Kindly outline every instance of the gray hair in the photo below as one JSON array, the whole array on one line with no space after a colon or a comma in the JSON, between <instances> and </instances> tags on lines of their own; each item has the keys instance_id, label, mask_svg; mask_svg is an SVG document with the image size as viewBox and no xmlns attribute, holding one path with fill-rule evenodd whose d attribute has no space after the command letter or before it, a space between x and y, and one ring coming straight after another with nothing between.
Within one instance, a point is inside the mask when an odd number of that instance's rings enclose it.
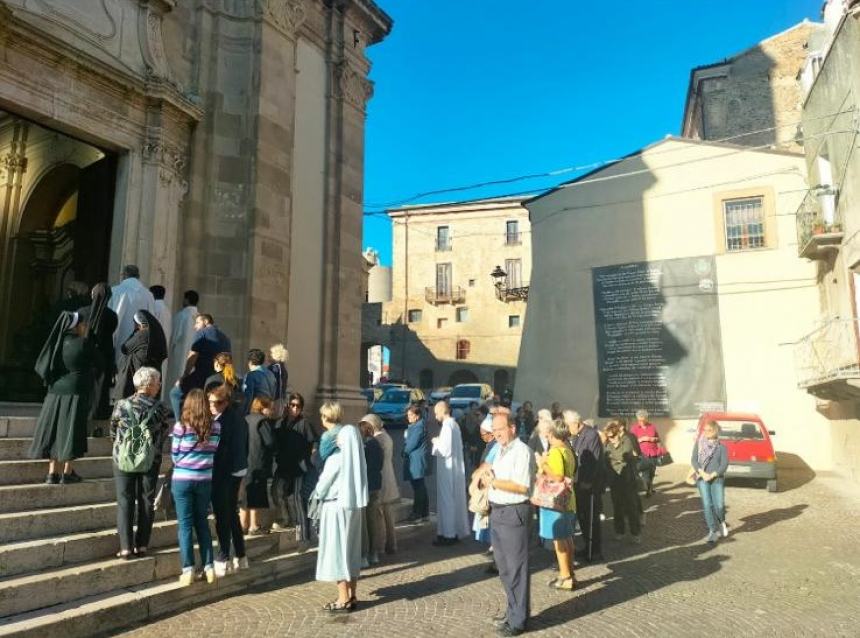
<instances>
[{"instance_id":1,"label":"gray hair","mask_svg":"<svg viewBox=\"0 0 860 638\"><path fill-rule=\"evenodd\" d=\"M649 418L649 414L647 410L643 409L640 409L636 411L635 416L637 419L645 419L647 420Z\"/></svg>"},{"instance_id":2,"label":"gray hair","mask_svg":"<svg viewBox=\"0 0 860 638\"><path fill-rule=\"evenodd\" d=\"M549 434L558 440L565 441L571 436L567 426L562 419L556 419L551 423L551 427L549 429Z\"/></svg>"},{"instance_id":3,"label":"gray hair","mask_svg":"<svg viewBox=\"0 0 860 638\"><path fill-rule=\"evenodd\" d=\"M137 390L141 390L161 381L161 375L159 371L151 367L141 367L134 373L132 381L134 386Z\"/></svg>"},{"instance_id":4,"label":"gray hair","mask_svg":"<svg viewBox=\"0 0 860 638\"><path fill-rule=\"evenodd\" d=\"M574 423L581 423L582 419L580 414L574 410L570 409L564 410L562 415L565 420L568 420Z\"/></svg>"}]
</instances>

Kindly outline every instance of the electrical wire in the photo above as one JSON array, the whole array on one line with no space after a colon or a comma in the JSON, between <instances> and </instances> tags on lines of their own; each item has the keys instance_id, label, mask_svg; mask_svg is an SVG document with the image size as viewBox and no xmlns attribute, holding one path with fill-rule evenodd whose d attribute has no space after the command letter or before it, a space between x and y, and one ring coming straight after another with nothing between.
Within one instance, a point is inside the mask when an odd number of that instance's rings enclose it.
<instances>
[{"instance_id":1,"label":"electrical wire","mask_svg":"<svg viewBox=\"0 0 860 638\"><path fill-rule=\"evenodd\" d=\"M619 157L551 170L543 172L527 174L465 185L430 190L416 193L410 197L387 202L367 203L370 208L394 208L407 205L418 200L435 195L459 192L541 178L556 177L565 174L596 169L622 161L630 156ZM713 140L704 140L709 143L718 144L727 142L801 124L839 116L854 111L853 106L852 108L815 117L760 129ZM674 148L655 151L649 154L651 157L680 151L685 149ZM766 144L756 147L744 147L745 150L772 148L774 144ZM799 144L804 140L794 140Z\"/></svg>"}]
</instances>

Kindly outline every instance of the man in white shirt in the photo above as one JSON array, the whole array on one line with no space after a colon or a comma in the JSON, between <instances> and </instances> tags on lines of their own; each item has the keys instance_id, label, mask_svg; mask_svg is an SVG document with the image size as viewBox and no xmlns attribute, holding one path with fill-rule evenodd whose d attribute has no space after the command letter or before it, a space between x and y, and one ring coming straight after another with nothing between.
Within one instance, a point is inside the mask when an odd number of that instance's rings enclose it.
<instances>
[{"instance_id":1,"label":"man in white shirt","mask_svg":"<svg viewBox=\"0 0 860 638\"><path fill-rule=\"evenodd\" d=\"M459 426L451 416L448 401L442 400L434 404L434 416L442 424L439 436L432 439L432 453L436 458L437 512L437 538L432 544L439 546L451 545L468 536L469 530L462 437Z\"/></svg>"},{"instance_id":2,"label":"man in white shirt","mask_svg":"<svg viewBox=\"0 0 860 638\"><path fill-rule=\"evenodd\" d=\"M197 305L199 301L199 294L193 290L189 290L184 293L182 302L183 308L173 316L171 327L171 333L169 343L168 370L165 380L164 387L170 389L182 375L185 369L186 360L196 336L195 318L198 313Z\"/></svg>"},{"instance_id":3,"label":"man in white shirt","mask_svg":"<svg viewBox=\"0 0 860 638\"><path fill-rule=\"evenodd\" d=\"M135 329L134 317L135 313L141 310L146 310L155 316L155 301L153 295L141 282L139 268L135 265L127 265L122 268L120 284L112 287L112 295L108 306L117 313L118 325L113 337L116 360L118 365L122 356L121 345L131 336Z\"/></svg>"},{"instance_id":4,"label":"man in white shirt","mask_svg":"<svg viewBox=\"0 0 860 638\"><path fill-rule=\"evenodd\" d=\"M498 633L503 636L515 636L525 631L530 614L530 588L528 542L528 533L532 510L529 499L535 472L535 461L531 449L517 437L515 421L509 412L495 414L493 418L493 435L500 449L492 465L489 482L490 520L491 537L494 557L507 598L507 608L504 622L498 627Z\"/></svg>"}]
</instances>

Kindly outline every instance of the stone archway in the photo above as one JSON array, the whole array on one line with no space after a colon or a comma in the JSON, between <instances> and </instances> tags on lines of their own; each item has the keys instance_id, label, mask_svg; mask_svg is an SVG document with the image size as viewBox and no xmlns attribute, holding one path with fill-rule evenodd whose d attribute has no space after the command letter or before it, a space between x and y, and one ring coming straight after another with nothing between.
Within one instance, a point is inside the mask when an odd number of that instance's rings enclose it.
<instances>
[{"instance_id":1,"label":"stone archway","mask_svg":"<svg viewBox=\"0 0 860 638\"><path fill-rule=\"evenodd\" d=\"M476 374L470 370L460 369L451 374L448 381L448 385L453 386L466 383L477 383L479 380Z\"/></svg>"}]
</instances>

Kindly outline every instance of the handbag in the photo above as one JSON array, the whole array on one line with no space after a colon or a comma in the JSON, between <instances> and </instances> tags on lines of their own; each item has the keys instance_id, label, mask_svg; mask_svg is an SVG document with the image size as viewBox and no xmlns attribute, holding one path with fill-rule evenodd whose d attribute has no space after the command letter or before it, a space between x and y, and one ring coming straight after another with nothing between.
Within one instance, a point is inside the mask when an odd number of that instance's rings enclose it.
<instances>
[{"instance_id":1,"label":"handbag","mask_svg":"<svg viewBox=\"0 0 860 638\"><path fill-rule=\"evenodd\" d=\"M655 457L656 464L661 467L663 466L672 464L674 462L672 457L668 450L660 446L657 451L659 452L659 456Z\"/></svg>"},{"instance_id":2,"label":"handbag","mask_svg":"<svg viewBox=\"0 0 860 638\"><path fill-rule=\"evenodd\" d=\"M155 511L163 512L166 521L175 511L175 506L171 491L172 477L172 467L160 481L154 500L153 505Z\"/></svg>"},{"instance_id":3,"label":"handbag","mask_svg":"<svg viewBox=\"0 0 860 638\"><path fill-rule=\"evenodd\" d=\"M489 497L489 487L479 487L479 482L482 477L475 477L471 482L469 488L469 495L468 510L480 516L487 516L490 510Z\"/></svg>"},{"instance_id":4,"label":"handbag","mask_svg":"<svg viewBox=\"0 0 860 638\"><path fill-rule=\"evenodd\" d=\"M697 482L697 473L695 469L691 468L686 477L685 478L685 483L691 486L695 486Z\"/></svg>"},{"instance_id":5,"label":"handbag","mask_svg":"<svg viewBox=\"0 0 860 638\"><path fill-rule=\"evenodd\" d=\"M540 473L536 478L535 485L529 501L534 505L546 509L563 512L567 512L572 492L573 481L567 476L565 471L565 476L560 480L556 480ZM566 469L566 465L563 465L563 469Z\"/></svg>"}]
</instances>

